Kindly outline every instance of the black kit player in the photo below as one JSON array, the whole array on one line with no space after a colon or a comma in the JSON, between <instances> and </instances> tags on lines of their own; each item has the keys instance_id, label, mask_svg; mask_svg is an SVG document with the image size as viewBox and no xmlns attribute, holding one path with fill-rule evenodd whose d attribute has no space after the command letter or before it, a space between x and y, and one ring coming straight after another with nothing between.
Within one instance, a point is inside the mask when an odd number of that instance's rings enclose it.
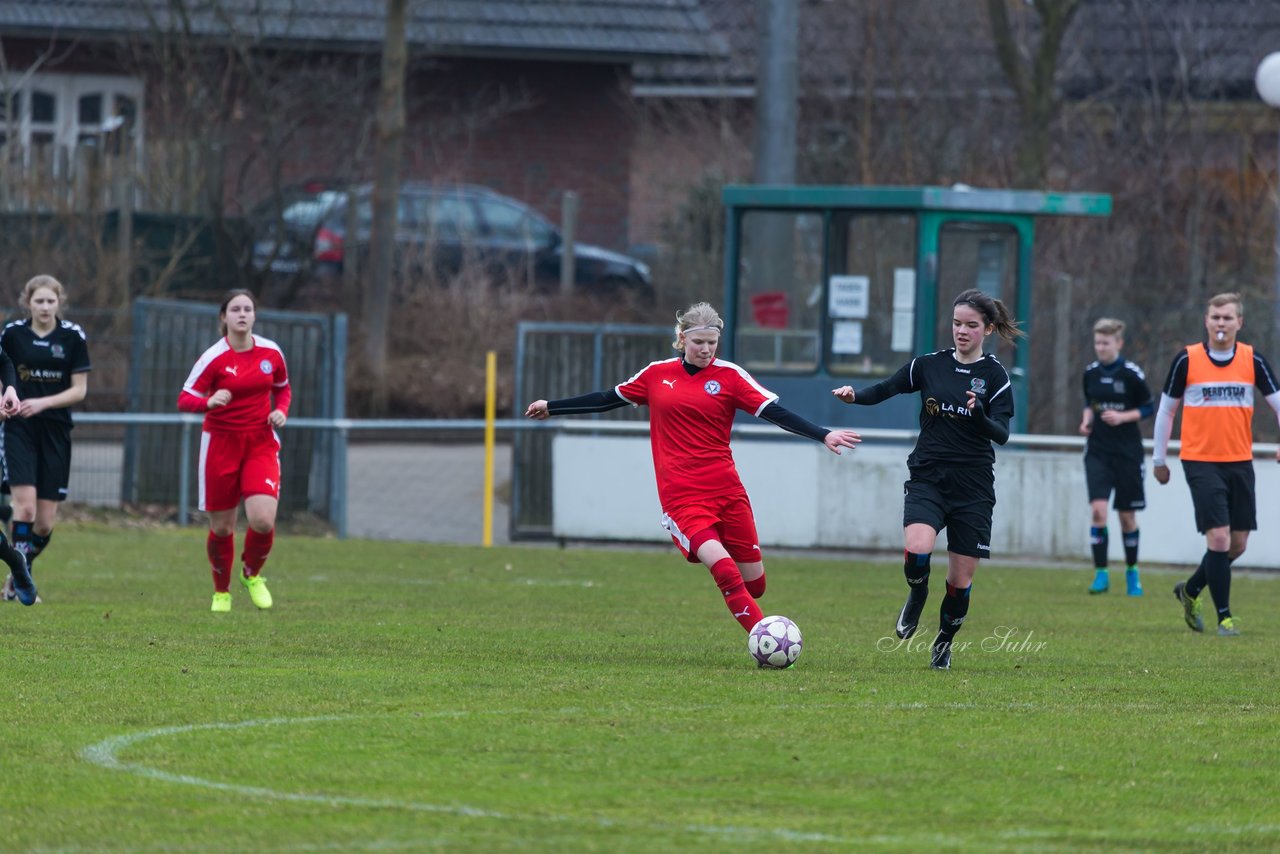
<instances>
[{"instance_id":1,"label":"black kit player","mask_svg":"<svg viewBox=\"0 0 1280 854\"><path fill-rule=\"evenodd\" d=\"M921 401L919 438L907 461L910 476L904 487L904 571L910 592L897 620L896 635L905 640L915 633L927 598L931 556L939 530L947 529L948 570L938 632L931 645L931 668L950 670L953 642L968 613L972 579L981 558L989 557L994 505L994 443L1006 444L1014 408L1012 386L1006 369L994 356L983 352L985 338L995 332L1010 343L1022 334L1003 303L976 289L969 289L954 299L952 326L953 347L913 359L886 380L855 392L849 385L832 390L844 402L870 406L900 394L919 392Z\"/></svg>"},{"instance_id":2,"label":"black kit player","mask_svg":"<svg viewBox=\"0 0 1280 854\"><path fill-rule=\"evenodd\" d=\"M1144 473L1144 451L1138 422L1154 413L1154 399L1141 367L1121 357L1125 324L1117 319L1104 317L1095 322L1093 332L1096 360L1086 367L1082 379L1085 404L1079 431L1087 437L1084 460L1088 498L1091 510L1090 540L1095 576L1088 593L1099 594L1109 591L1107 502L1114 492L1114 507L1118 514L1123 540L1126 569L1126 591L1129 596L1143 596L1138 564L1139 538L1136 511L1145 508Z\"/></svg>"},{"instance_id":3,"label":"black kit player","mask_svg":"<svg viewBox=\"0 0 1280 854\"><path fill-rule=\"evenodd\" d=\"M13 547L26 557L29 570L50 540L60 502L66 501L70 476L72 420L69 407L83 400L87 391L87 377L91 367L83 328L61 316L67 302L64 286L52 276L38 274L25 284L19 300L30 316L7 324L0 336L0 347L16 368L20 408L5 426L5 457L13 504Z\"/></svg>"},{"instance_id":4,"label":"black kit player","mask_svg":"<svg viewBox=\"0 0 1280 854\"><path fill-rule=\"evenodd\" d=\"M13 588L13 598L28 606L34 604L37 599L37 590L30 574L28 563L24 555L12 547L4 532L0 528L0 559L8 566L10 574L7 585ZM0 349L0 384L3 388L3 392L0 396L0 420L8 420L18 414L20 406L16 385L17 377L13 362Z\"/></svg>"}]
</instances>

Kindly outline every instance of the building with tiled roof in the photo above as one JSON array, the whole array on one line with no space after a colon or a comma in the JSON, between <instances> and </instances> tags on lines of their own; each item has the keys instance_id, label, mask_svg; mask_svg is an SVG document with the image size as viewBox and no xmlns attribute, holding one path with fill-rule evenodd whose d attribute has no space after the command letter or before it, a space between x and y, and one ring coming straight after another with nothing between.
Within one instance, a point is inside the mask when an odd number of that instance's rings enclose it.
<instances>
[{"instance_id":1,"label":"building with tiled roof","mask_svg":"<svg viewBox=\"0 0 1280 854\"><path fill-rule=\"evenodd\" d=\"M26 148L96 146L112 152L167 141L200 148L199 165L223 177L226 210L239 213L285 184L318 175L360 180L369 176L380 51L385 29L385 3L376 0L0 0L0 34L5 42L8 100L0 100L0 142L17 142ZM628 208L633 127L628 100L631 64L641 60L710 58L725 51L695 0L436 0L409 4L406 31L409 57L404 177L477 183L525 200L556 220L565 190L580 196L581 239L621 248L629 243ZM158 170L145 168L144 181Z\"/></svg>"}]
</instances>

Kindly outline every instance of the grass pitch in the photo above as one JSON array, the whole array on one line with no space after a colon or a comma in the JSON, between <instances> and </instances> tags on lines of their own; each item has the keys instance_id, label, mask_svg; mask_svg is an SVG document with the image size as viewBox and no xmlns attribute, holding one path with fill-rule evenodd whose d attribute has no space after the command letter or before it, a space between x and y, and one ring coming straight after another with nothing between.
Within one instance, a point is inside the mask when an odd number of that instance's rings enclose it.
<instances>
[{"instance_id":1,"label":"grass pitch","mask_svg":"<svg viewBox=\"0 0 1280 854\"><path fill-rule=\"evenodd\" d=\"M983 565L950 673L930 672L926 660L942 583L939 570L919 641L903 646L890 637L904 589L898 564L773 557L763 611L791 616L805 633L805 654L791 671L757 671L708 574L669 551L492 549L280 537L266 571L277 607L258 613L237 585L231 614L210 615L203 532L64 526L36 570L46 605L0 605L4 660L0 699L7 721L0 758L0 849L7 851L572 851L881 850L1276 849L1280 844L1276 794L1280 578L1236 577L1232 596L1245 633L1237 639L1190 633L1169 590L1182 574L1146 572L1147 597L1086 596L1091 571Z\"/></svg>"}]
</instances>

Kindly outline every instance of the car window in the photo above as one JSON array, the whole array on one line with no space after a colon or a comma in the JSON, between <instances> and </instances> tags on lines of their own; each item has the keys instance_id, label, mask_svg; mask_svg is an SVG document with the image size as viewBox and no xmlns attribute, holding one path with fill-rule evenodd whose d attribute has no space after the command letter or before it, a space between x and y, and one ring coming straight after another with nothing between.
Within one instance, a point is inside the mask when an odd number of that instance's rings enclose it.
<instances>
[{"instance_id":1,"label":"car window","mask_svg":"<svg viewBox=\"0 0 1280 854\"><path fill-rule=\"evenodd\" d=\"M318 225L329 213L336 206L342 203L344 196L342 192L325 191L305 199L293 202L283 209L282 218L287 225L293 226L312 227Z\"/></svg>"},{"instance_id":2,"label":"car window","mask_svg":"<svg viewBox=\"0 0 1280 854\"><path fill-rule=\"evenodd\" d=\"M419 195L406 194L402 192L398 197L397 222L397 228L405 230L418 230L425 220L426 197Z\"/></svg>"},{"instance_id":3,"label":"car window","mask_svg":"<svg viewBox=\"0 0 1280 854\"><path fill-rule=\"evenodd\" d=\"M372 202L370 197L366 195L357 199L356 210L357 229L358 233L366 234L371 230L372 222Z\"/></svg>"},{"instance_id":4,"label":"car window","mask_svg":"<svg viewBox=\"0 0 1280 854\"><path fill-rule=\"evenodd\" d=\"M428 213L428 226L435 239L451 241L468 241L473 240L478 230L476 213L469 200L456 196L442 196L433 198Z\"/></svg>"},{"instance_id":5,"label":"car window","mask_svg":"<svg viewBox=\"0 0 1280 854\"><path fill-rule=\"evenodd\" d=\"M552 231L550 226L530 211L504 202L486 199L478 201L488 234L492 239L511 242L526 241L541 244L551 241Z\"/></svg>"}]
</instances>

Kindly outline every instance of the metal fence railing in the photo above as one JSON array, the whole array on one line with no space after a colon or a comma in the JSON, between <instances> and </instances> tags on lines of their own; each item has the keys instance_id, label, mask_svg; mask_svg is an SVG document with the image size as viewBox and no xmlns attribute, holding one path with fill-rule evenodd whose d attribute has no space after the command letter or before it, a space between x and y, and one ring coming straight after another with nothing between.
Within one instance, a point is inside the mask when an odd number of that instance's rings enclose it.
<instances>
[{"instance_id":1,"label":"metal fence railing","mask_svg":"<svg viewBox=\"0 0 1280 854\"><path fill-rule=\"evenodd\" d=\"M297 463L311 468L313 474L302 482L307 494L282 502L282 518L313 521L338 536L468 543L481 543L486 458L483 420L371 420L292 418L281 433L284 454L288 455L291 444L306 446L309 457ZM198 506L196 469L201 425L200 416L175 413L76 413L69 501L94 507L140 509L184 525L191 522ZM510 541L511 439L515 433L554 429L554 423L499 419L493 456L494 508L493 538L496 543ZM125 452L128 431L143 426L166 426L180 435L166 456L131 457ZM172 492L138 501L128 490L139 478L128 470L129 465L167 465ZM287 497L291 485L287 477L281 489Z\"/></svg>"}]
</instances>

